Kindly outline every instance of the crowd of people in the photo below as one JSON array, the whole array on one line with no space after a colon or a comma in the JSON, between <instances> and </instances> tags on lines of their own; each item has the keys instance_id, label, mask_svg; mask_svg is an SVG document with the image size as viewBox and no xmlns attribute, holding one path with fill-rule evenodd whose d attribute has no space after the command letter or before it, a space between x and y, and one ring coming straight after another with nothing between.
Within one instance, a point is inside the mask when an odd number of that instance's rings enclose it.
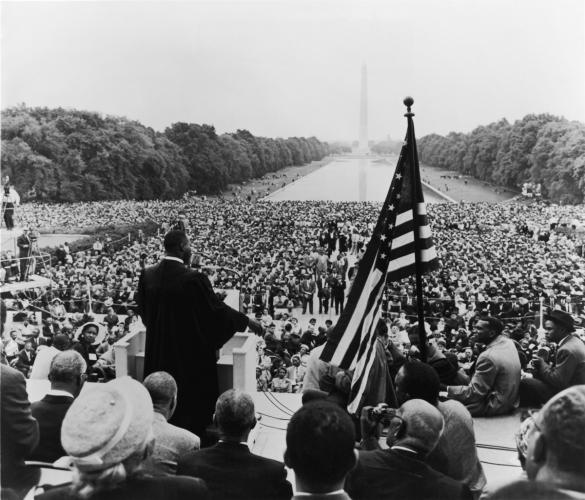
<instances>
[{"instance_id":1,"label":"crowd of people","mask_svg":"<svg viewBox=\"0 0 585 500\"><path fill-rule=\"evenodd\" d=\"M333 321L341 313L360 258L371 235L380 205L375 203L286 201L276 203L218 199L191 196L179 201L117 202L43 205L23 204L17 212L18 223L37 227L58 223L67 230L91 224L155 222L161 230L152 236L140 232L130 241L114 246L108 238L97 238L90 248L73 253L66 242L56 250L51 264L37 262L36 273L50 278L54 284L50 289L35 288L8 298L8 305L23 315L42 310L42 317L37 325L15 327L19 352L34 331L41 330L37 344L50 340L43 332L66 333L73 340L76 330L90 320L107 316L104 335L112 342L128 331L129 323L135 321L136 287L143 268L159 261L163 255L162 236L174 226L186 230L194 250L194 266L207 273L215 289L237 289L240 293L242 311L257 318L272 335L259 346L259 388L278 391L301 391L306 361L313 347L325 341L326 320ZM440 270L424 277L425 316L439 348L455 354L464 368L471 367L479 352L471 337L474 318L486 311L502 320L529 360L533 351L541 347L536 336L541 308L561 308L574 314L580 327L583 320L583 293L585 289L585 266L578 252L582 242L574 229L585 220L584 208L510 202L503 204L468 203L428 205L434 240L442 263ZM400 283L388 283L382 304L394 340L400 349L409 350L406 328L415 321L416 307L414 279L407 279ZM2 255L0 276L6 283L22 277L17 261L7 252ZM125 324L117 324L113 318L129 316ZM11 342L11 332L4 333L5 344ZM283 371L294 373L294 381Z\"/></svg>"},{"instance_id":2,"label":"crowd of people","mask_svg":"<svg viewBox=\"0 0 585 500\"><path fill-rule=\"evenodd\" d=\"M85 379L107 382L115 376L112 344L128 331L141 327L139 285L143 270L164 259L185 262L192 260L163 248L163 237L175 228L190 236L194 268L203 271L216 289L239 289L242 319L257 335L257 387L259 391L300 392L306 405L289 421L285 464L295 471L297 492L347 499L378 498L394 494L403 498L479 498L485 487L485 476L477 457L471 417L504 414L522 406L544 407L519 434L518 445L530 482L511 486L563 497L563 490L583 494L582 458L585 446L576 428L582 428L585 349L582 340L585 263L578 253L581 242L574 229L585 220L584 207L563 207L534 203L428 205L433 234L442 267L423 279L427 344L421 344L416 317L417 306L413 279L387 284L382 304L383 318L376 331L380 367L388 380L383 393L364 403L355 421L344 412L352 375L318 359L344 304L379 210L378 203L262 202L188 197L180 202L118 202L99 210L93 204L22 207L21 219L38 226L57 218L64 227L79 227L85 220L154 221L161 227L157 234L140 235L120 248L98 240L88 250L73 252L62 244L51 263L36 268L57 286L4 295L2 305L11 311L2 339L2 421L16 424L18 433L2 425L2 484L17 495L38 481L23 459L56 460L66 454L73 472L72 485L45 491L39 498L139 498L143 497L292 498L283 464L254 456L244 444L256 422L252 398L235 390L220 396L216 403L214 420L220 442L202 449L202 437L168 422L177 409L197 411L183 382L162 371L151 373L143 383L122 379L98 385L97 392L81 392ZM22 392L26 378L48 378L52 391L30 409ZM387 449L378 449L380 421L388 428ZM549 443L553 435L564 442L563 452ZM226 483L225 466L234 467ZM361 449L356 467L355 441Z\"/></svg>"}]
</instances>

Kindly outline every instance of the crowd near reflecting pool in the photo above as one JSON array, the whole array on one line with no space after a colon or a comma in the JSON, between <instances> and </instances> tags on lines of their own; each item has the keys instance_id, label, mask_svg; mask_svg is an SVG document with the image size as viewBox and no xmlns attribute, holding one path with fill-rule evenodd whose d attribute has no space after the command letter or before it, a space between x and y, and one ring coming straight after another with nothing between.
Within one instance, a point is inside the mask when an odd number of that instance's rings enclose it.
<instances>
[{"instance_id":1,"label":"crowd near reflecting pool","mask_svg":"<svg viewBox=\"0 0 585 500\"><path fill-rule=\"evenodd\" d=\"M12 362L30 339L34 351L58 332L73 336L79 327L98 316L105 334L97 359L111 350L110 345L137 321L134 311L136 286L141 270L163 258L162 236L173 227L185 227L195 254L193 265L207 274L216 289L239 289L242 310L261 319L270 334L259 345L258 386L277 391L301 391L304 368L311 350L326 340L326 330L340 314L380 208L380 203L298 201L258 202L193 197L179 201L120 202L43 205L24 204L18 213L19 225L41 226L48 221L59 220L62 227L80 227L88 221L155 222L159 229L152 236L139 233L120 247L98 240L88 249L72 252L66 243L57 249L51 267L38 266L37 273L51 278L56 285L48 290L33 289L6 300L9 307L18 311L17 318L31 317L24 328L22 321L5 334L6 353ZM582 241L577 229L585 218L584 207L565 207L535 203L428 204L428 210L441 264L440 270L424 277L425 315L438 347L453 353L461 366L472 366L480 347L473 344L473 324L480 313L487 312L502 319L508 331L530 358L530 351L541 346L535 334L541 308L562 308L582 321L585 278ZM415 294L413 278L387 285L382 306L389 322L391 338L404 350L409 348L407 329L415 319ZM2 280L7 283L19 278L12 255L2 255ZM294 380L290 381L281 371L296 366Z\"/></svg>"}]
</instances>

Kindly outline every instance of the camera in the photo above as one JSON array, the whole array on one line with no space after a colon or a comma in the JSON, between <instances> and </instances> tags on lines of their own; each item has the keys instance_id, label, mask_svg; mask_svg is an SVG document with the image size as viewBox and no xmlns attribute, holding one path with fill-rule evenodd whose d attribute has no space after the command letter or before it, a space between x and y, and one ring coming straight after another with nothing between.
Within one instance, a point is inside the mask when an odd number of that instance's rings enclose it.
<instances>
[{"instance_id":1,"label":"camera","mask_svg":"<svg viewBox=\"0 0 585 500\"><path fill-rule=\"evenodd\" d=\"M386 404L380 404L373 408L369 412L369 419L377 423L380 423L386 426L390 424L391 419L396 415L396 409L388 407Z\"/></svg>"}]
</instances>

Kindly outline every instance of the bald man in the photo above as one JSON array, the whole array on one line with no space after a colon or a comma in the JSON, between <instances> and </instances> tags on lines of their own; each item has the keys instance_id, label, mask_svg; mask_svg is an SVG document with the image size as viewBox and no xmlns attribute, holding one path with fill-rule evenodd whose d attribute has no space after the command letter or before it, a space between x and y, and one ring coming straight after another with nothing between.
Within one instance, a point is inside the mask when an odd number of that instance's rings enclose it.
<instances>
[{"instance_id":1,"label":"bald man","mask_svg":"<svg viewBox=\"0 0 585 500\"><path fill-rule=\"evenodd\" d=\"M250 431L256 424L254 404L250 394L231 389L225 392L218 398L215 408L214 422L219 431L220 441L215 446L191 453L179 462L178 474L196 477L204 479L213 498L225 500L263 499L270 500L289 500L292 496L292 486L286 479L286 472L283 463L256 455L249 450L247 442Z\"/></svg>"},{"instance_id":2,"label":"bald man","mask_svg":"<svg viewBox=\"0 0 585 500\"><path fill-rule=\"evenodd\" d=\"M425 461L427 456L436 446L443 431L444 423L441 413L428 402L418 399L411 399L403 404L398 410L388 410L391 415L387 441L389 449L380 449L375 435L379 426L377 421L372 416L371 407L365 407L362 412L362 429L363 443L374 442L377 449L360 451L357 465L348 478L345 489L353 500L388 498L399 498L403 500L446 499L471 499L472 495L468 487L431 468Z\"/></svg>"}]
</instances>

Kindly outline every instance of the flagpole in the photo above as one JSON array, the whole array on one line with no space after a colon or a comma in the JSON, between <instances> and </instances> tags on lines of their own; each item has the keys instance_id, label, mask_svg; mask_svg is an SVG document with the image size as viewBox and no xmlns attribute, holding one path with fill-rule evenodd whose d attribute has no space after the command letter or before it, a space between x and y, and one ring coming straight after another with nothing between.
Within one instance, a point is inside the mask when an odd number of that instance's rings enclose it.
<instances>
[{"instance_id":1,"label":"flagpole","mask_svg":"<svg viewBox=\"0 0 585 500\"><path fill-rule=\"evenodd\" d=\"M422 277L423 271L421 259L421 253L420 236L418 224L415 224L414 236L415 248L415 275L417 306L418 324L419 346L422 361L426 363L427 357L427 339L425 326ZM417 201L417 186L420 186L420 174L417 168L417 153L413 122L412 118L415 114L410 111L414 101L412 97L407 97L402 101L407 108L407 113L403 116L407 117L408 128L407 131L408 136L407 139L411 145L410 151L411 155L410 161L412 170L412 199ZM413 205L413 217L416 222L418 214L418 203L415 201Z\"/></svg>"}]
</instances>

